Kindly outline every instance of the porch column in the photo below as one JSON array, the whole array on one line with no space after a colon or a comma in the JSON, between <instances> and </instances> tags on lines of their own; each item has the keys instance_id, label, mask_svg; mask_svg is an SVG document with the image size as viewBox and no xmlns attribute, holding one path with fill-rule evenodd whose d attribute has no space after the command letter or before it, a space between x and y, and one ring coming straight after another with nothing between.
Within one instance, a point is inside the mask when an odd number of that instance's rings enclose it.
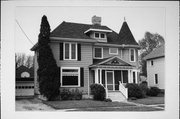
<instances>
[{"instance_id":1,"label":"porch column","mask_svg":"<svg viewBox=\"0 0 180 119\"><path fill-rule=\"evenodd\" d=\"M121 83L125 83L123 81L123 73L121 69Z\"/></svg>"},{"instance_id":2,"label":"porch column","mask_svg":"<svg viewBox=\"0 0 180 119\"><path fill-rule=\"evenodd\" d=\"M99 73L100 77L100 82L98 83L102 84L102 69L98 69L100 70L100 75Z\"/></svg>"},{"instance_id":3,"label":"porch column","mask_svg":"<svg viewBox=\"0 0 180 119\"><path fill-rule=\"evenodd\" d=\"M95 83L100 83L98 81L99 75L98 70L100 69L97 69L93 70L95 71Z\"/></svg>"}]
</instances>

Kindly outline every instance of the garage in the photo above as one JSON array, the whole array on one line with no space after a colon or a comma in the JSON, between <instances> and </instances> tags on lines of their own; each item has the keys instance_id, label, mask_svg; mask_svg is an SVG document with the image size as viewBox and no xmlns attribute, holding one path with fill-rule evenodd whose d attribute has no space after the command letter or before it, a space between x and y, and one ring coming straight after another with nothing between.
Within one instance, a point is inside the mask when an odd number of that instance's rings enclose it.
<instances>
[{"instance_id":1,"label":"garage","mask_svg":"<svg viewBox=\"0 0 180 119\"><path fill-rule=\"evenodd\" d=\"M34 72L33 67L31 68L29 68L25 66L21 66L17 68L16 71L16 95L17 97L26 96L34 96Z\"/></svg>"}]
</instances>

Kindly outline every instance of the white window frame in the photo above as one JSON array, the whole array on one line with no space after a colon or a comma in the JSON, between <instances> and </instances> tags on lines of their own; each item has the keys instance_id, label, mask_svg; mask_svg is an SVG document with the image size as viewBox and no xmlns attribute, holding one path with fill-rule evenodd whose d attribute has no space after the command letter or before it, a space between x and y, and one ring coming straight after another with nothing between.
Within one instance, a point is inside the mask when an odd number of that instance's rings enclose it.
<instances>
[{"instance_id":1,"label":"white window frame","mask_svg":"<svg viewBox=\"0 0 180 119\"><path fill-rule=\"evenodd\" d=\"M135 49L131 48L129 50L129 58L130 62L136 62L136 54ZM135 51L134 52L134 61L131 60L131 50Z\"/></svg>"},{"instance_id":2,"label":"white window frame","mask_svg":"<svg viewBox=\"0 0 180 119\"><path fill-rule=\"evenodd\" d=\"M155 85L159 84L159 81L158 78L159 80L158 75L157 73L157 84L156 81L156 74L154 74L154 83Z\"/></svg>"},{"instance_id":3,"label":"white window frame","mask_svg":"<svg viewBox=\"0 0 180 119\"><path fill-rule=\"evenodd\" d=\"M63 56L64 58L62 59L67 60L77 60L77 43L71 42L64 42L63 45ZM65 56L65 44L69 44L69 59L66 59ZM72 53L71 50L72 44L75 44L76 49L75 53L76 51L75 55L75 59L72 59L72 55L71 57Z\"/></svg>"},{"instance_id":4,"label":"white window frame","mask_svg":"<svg viewBox=\"0 0 180 119\"><path fill-rule=\"evenodd\" d=\"M115 49L116 49L117 52L116 53L112 53L111 50L113 48L109 48L109 54L119 55L118 54L118 49L119 48L114 48Z\"/></svg>"},{"instance_id":5,"label":"white window frame","mask_svg":"<svg viewBox=\"0 0 180 119\"><path fill-rule=\"evenodd\" d=\"M61 67L60 77L61 87L80 87L80 67ZM67 85L63 86L62 83L62 79L63 81L62 76L62 70L65 69L71 69L69 70L74 69L78 69L78 85Z\"/></svg>"},{"instance_id":6,"label":"white window frame","mask_svg":"<svg viewBox=\"0 0 180 119\"><path fill-rule=\"evenodd\" d=\"M106 39L107 37L105 33L96 32L94 32L94 38L97 39ZM95 35L96 33L99 34L99 37L95 37ZM104 34L104 38L101 38L101 34Z\"/></svg>"},{"instance_id":7,"label":"white window frame","mask_svg":"<svg viewBox=\"0 0 180 119\"><path fill-rule=\"evenodd\" d=\"M93 51L94 49L93 53L94 51L93 55L94 54L93 58L94 56L94 59L103 59L103 47L94 47ZM102 53L101 51L101 57L95 57L95 48L101 48Z\"/></svg>"}]
</instances>

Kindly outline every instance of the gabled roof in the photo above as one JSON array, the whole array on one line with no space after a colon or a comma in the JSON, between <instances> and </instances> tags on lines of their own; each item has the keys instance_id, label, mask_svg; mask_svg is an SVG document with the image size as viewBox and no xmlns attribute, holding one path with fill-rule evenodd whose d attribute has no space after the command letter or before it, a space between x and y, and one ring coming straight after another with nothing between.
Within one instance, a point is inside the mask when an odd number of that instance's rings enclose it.
<instances>
[{"instance_id":1,"label":"gabled roof","mask_svg":"<svg viewBox=\"0 0 180 119\"><path fill-rule=\"evenodd\" d=\"M33 68L29 68L25 66L21 65L20 67L16 68L16 78L21 78L21 73L26 72L28 72L30 75L29 79L30 78L34 78L34 69Z\"/></svg>"},{"instance_id":2,"label":"gabled roof","mask_svg":"<svg viewBox=\"0 0 180 119\"><path fill-rule=\"evenodd\" d=\"M124 66L135 67L130 64L121 59L121 58L117 56L113 56L111 57L110 57L100 60L97 62L96 62L93 64L88 67L90 67L105 66Z\"/></svg>"},{"instance_id":3,"label":"gabled roof","mask_svg":"<svg viewBox=\"0 0 180 119\"><path fill-rule=\"evenodd\" d=\"M165 55L165 50L164 52L165 48L164 50L164 45L163 45L159 47L150 52L150 53L143 58L146 60L157 58L164 57Z\"/></svg>"}]
</instances>

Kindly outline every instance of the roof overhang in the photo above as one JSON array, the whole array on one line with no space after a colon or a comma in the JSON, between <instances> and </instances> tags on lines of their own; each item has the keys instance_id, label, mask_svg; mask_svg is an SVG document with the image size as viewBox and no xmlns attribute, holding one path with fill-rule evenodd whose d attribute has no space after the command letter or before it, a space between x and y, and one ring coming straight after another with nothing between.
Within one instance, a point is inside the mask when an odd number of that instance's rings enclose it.
<instances>
[{"instance_id":1,"label":"roof overhang","mask_svg":"<svg viewBox=\"0 0 180 119\"><path fill-rule=\"evenodd\" d=\"M166 57L164 55L162 56L152 57L148 58L144 58L144 60L151 60L161 58Z\"/></svg>"},{"instance_id":2,"label":"roof overhang","mask_svg":"<svg viewBox=\"0 0 180 119\"><path fill-rule=\"evenodd\" d=\"M82 42L92 43L96 43L98 41L94 39L83 39L73 38L69 38L55 37L50 37L50 39L54 42L65 41L69 41Z\"/></svg>"},{"instance_id":3,"label":"roof overhang","mask_svg":"<svg viewBox=\"0 0 180 119\"><path fill-rule=\"evenodd\" d=\"M95 29L91 28L89 29L84 32L85 34L91 31L106 32L109 33L107 32L112 32L112 30L108 30L100 29Z\"/></svg>"},{"instance_id":4,"label":"roof overhang","mask_svg":"<svg viewBox=\"0 0 180 119\"><path fill-rule=\"evenodd\" d=\"M116 44L102 43L96 43L93 45L102 46L109 46L114 47L127 48L136 48L140 49L140 46L138 45L129 45L121 44L123 45Z\"/></svg>"}]
</instances>

